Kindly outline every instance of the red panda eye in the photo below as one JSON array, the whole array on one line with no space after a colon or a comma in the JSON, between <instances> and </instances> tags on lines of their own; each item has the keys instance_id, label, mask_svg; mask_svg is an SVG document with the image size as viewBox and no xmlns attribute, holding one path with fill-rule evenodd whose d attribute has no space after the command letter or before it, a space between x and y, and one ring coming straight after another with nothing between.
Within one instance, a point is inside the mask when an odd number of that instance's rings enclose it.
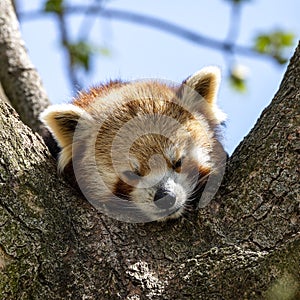
<instances>
[{"instance_id":1,"label":"red panda eye","mask_svg":"<svg viewBox=\"0 0 300 300\"><path fill-rule=\"evenodd\" d=\"M130 170L126 170L128 171L124 171L123 174L127 179L131 181L135 180L139 180L141 176L139 173L140 172L134 172Z\"/></svg>"},{"instance_id":2,"label":"red panda eye","mask_svg":"<svg viewBox=\"0 0 300 300\"><path fill-rule=\"evenodd\" d=\"M175 170L181 168L182 164L182 160L180 157L180 159L176 161L173 165L173 169Z\"/></svg>"}]
</instances>

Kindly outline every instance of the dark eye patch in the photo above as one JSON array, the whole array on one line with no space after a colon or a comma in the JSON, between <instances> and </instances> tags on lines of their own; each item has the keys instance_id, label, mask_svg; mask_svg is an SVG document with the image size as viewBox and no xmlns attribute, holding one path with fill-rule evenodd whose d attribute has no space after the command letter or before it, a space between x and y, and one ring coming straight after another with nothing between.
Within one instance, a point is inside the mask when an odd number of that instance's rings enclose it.
<instances>
[{"instance_id":1,"label":"dark eye patch","mask_svg":"<svg viewBox=\"0 0 300 300\"><path fill-rule=\"evenodd\" d=\"M174 162L172 166L172 168L176 171L180 171L181 166L182 168L182 163L183 159L181 157L180 159Z\"/></svg>"}]
</instances>

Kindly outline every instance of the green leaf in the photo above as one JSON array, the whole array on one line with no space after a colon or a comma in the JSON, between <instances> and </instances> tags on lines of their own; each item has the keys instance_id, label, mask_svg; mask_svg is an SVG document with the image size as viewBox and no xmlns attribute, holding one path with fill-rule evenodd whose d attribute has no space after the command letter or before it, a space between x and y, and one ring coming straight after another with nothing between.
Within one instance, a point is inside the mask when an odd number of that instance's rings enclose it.
<instances>
[{"instance_id":1,"label":"green leaf","mask_svg":"<svg viewBox=\"0 0 300 300\"><path fill-rule=\"evenodd\" d=\"M271 42L271 40L269 36L267 35L261 35L257 37L255 43L255 48L258 52L262 53L266 53L269 46L270 46Z\"/></svg>"},{"instance_id":2,"label":"green leaf","mask_svg":"<svg viewBox=\"0 0 300 300\"><path fill-rule=\"evenodd\" d=\"M109 48L103 47L99 47L91 44L83 40L80 41L76 43L69 43L65 45L70 54L72 67L73 66L84 68L85 71L90 71L90 62L93 55L99 53L104 56L110 56L110 52Z\"/></svg>"},{"instance_id":3,"label":"green leaf","mask_svg":"<svg viewBox=\"0 0 300 300\"><path fill-rule=\"evenodd\" d=\"M63 12L63 0L47 0L45 3L44 7L44 11L47 12L54 12L58 14L62 14Z\"/></svg>"},{"instance_id":4,"label":"green leaf","mask_svg":"<svg viewBox=\"0 0 300 300\"><path fill-rule=\"evenodd\" d=\"M273 57L278 63L282 65L286 63L287 63L288 59L289 58L284 57L279 54L274 54Z\"/></svg>"},{"instance_id":5,"label":"green leaf","mask_svg":"<svg viewBox=\"0 0 300 300\"><path fill-rule=\"evenodd\" d=\"M246 92L247 90L246 82L245 80L234 76L230 76L229 79L229 81L231 85L236 91L241 92Z\"/></svg>"},{"instance_id":6,"label":"green leaf","mask_svg":"<svg viewBox=\"0 0 300 300\"><path fill-rule=\"evenodd\" d=\"M236 63L232 65L230 69L229 79L229 83L230 83L232 88L239 92L245 92L247 91L247 87L246 84L249 73L249 71L248 67L244 65L239 63Z\"/></svg>"},{"instance_id":7,"label":"green leaf","mask_svg":"<svg viewBox=\"0 0 300 300\"><path fill-rule=\"evenodd\" d=\"M87 71L91 70L90 69L90 60L93 53L93 47L88 43L83 41L79 41L78 43L67 44L66 46L69 51L71 58L71 63L73 66L77 66L82 67Z\"/></svg>"},{"instance_id":8,"label":"green leaf","mask_svg":"<svg viewBox=\"0 0 300 300\"><path fill-rule=\"evenodd\" d=\"M285 51L290 47L294 45L294 41L295 37L293 33L278 30L267 34L261 34L257 36L254 41L254 49L260 53L269 55L275 59L279 64L285 64L288 58L285 55Z\"/></svg>"},{"instance_id":9,"label":"green leaf","mask_svg":"<svg viewBox=\"0 0 300 300\"><path fill-rule=\"evenodd\" d=\"M284 46L288 47L293 46L295 37L293 33L292 33L286 32L288 33L281 34L280 37L282 46Z\"/></svg>"}]
</instances>

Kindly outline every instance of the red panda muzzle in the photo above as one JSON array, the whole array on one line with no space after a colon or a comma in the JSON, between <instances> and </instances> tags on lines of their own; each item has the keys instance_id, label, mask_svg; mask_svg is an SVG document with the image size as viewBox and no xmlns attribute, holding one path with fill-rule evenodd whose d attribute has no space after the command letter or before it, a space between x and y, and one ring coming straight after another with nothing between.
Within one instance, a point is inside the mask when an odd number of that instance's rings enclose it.
<instances>
[{"instance_id":1,"label":"red panda muzzle","mask_svg":"<svg viewBox=\"0 0 300 300\"><path fill-rule=\"evenodd\" d=\"M169 209L173 207L176 201L176 196L173 192L163 189L158 189L155 194L153 200L155 204L158 208L165 209Z\"/></svg>"}]
</instances>

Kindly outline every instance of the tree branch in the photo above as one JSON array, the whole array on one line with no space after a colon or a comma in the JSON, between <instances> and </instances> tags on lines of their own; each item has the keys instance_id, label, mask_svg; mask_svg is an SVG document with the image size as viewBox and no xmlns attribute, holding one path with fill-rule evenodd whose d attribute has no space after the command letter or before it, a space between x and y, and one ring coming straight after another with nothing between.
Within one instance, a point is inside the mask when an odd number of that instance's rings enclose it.
<instances>
[{"instance_id":1,"label":"tree branch","mask_svg":"<svg viewBox=\"0 0 300 300\"><path fill-rule=\"evenodd\" d=\"M100 16L105 18L114 19L135 23L146 26L152 27L176 36L193 43L219 51L234 52L240 55L261 58L267 58L272 59L270 56L260 53L249 47L237 45L230 41L220 41L206 36L170 22L154 17L136 13L115 9L108 9L104 8L100 5L92 5L88 6L84 5L74 5L73 7L64 7L64 13L71 14L83 14L81 13ZM33 20L37 18L44 17L45 12L41 10L26 12L20 12L19 15L22 20Z\"/></svg>"},{"instance_id":2,"label":"tree branch","mask_svg":"<svg viewBox=\"0 0 300 300\"><path fill-rule=\"evenodd\" d=\"M82 89L82 86L79 81L76 74L75 67L72 62L71 52L70 51L69 47L71 43L70 40L67 28L67 26L64 14L58 14L57 17L58 17L59 31L61 35L61 44L64 45L65 49L65 53L67 57L67 64L66 68L68 71L68 77L71 81L71 85L75 91Z\"/></svg>"}]
</instances>

